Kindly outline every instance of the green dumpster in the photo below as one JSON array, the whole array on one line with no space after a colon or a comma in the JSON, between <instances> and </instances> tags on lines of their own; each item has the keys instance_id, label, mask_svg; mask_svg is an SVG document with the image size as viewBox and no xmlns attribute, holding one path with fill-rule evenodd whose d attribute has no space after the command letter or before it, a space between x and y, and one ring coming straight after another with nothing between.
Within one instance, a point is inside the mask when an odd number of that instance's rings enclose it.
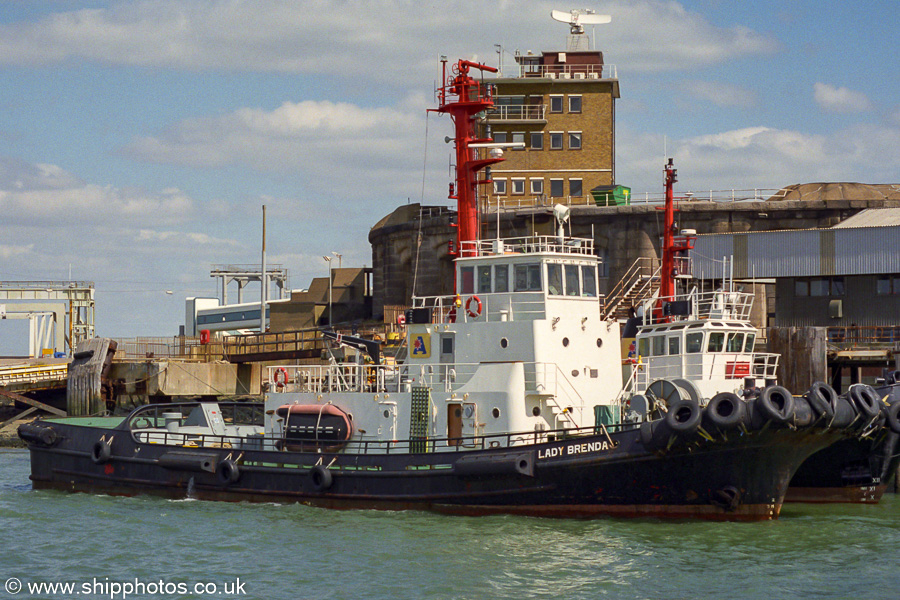
<instances>
[{"instance_id":1,"label":"green dumpster","mask_svg":"<svg viewBox=\"0 0 900 600\"><path fill-rule=\"evenodd\" d=\"M623 206L630 205L631 195L631 188L620 185L603 185L592 188L591 193L597 206Z\"/></svg>"}]
</instances>

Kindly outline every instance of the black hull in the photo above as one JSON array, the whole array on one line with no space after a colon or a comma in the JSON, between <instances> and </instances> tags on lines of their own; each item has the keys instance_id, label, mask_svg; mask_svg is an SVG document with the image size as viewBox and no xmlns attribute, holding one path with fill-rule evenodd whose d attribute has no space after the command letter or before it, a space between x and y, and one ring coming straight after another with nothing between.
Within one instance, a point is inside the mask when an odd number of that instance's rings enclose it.
<instances>
[{"instance_id":1,"label":"black hull","mask_svg":"<svg viewBox=\"0 0 900 600\"><path fill-rule=\"evenodd\" d=\"M467 515L508 514L581 518L598 516L700 518L718 520L766 520L778 517L788 484L800 464L808 457L844 436L841 432L771 428L708 439L696 433L653 453L644 449L639 429L511 448L450 451L415 454L342 454L182 447L137 443L128 430L71 425L61 421L45 423L57 432L58 441L48 448L39 443L30 443L33 488L127 495L147 494L229 501L293 502L338 509L415 509ZM110 457L91 455L97 440L114 434Z\"/></svg>"},{"instance_id":2,"label":"black hull","mask_svg":"<svg viewBox=\"0 0 900 600\"><path fill-rule=\"evenodd\" d=\"M889 431L883 431L872 439L852 439L842 440L816 453L803 463L791 481L785 500L789 502L835 503L878 503L887 488L887 482L900 463L898 448L900 435Z\"/></svg>"}]
</instances>

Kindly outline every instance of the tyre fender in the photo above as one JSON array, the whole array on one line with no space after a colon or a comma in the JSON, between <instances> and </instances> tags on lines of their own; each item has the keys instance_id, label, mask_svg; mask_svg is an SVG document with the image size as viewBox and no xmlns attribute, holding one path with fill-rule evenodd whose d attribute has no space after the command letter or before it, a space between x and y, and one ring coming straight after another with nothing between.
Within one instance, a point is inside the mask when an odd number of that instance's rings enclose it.
<instances>
[{"instance_id":1,"label":"tyre fender","mask_svg":"<svg viewBox=\"0 0 900 600\"><path fill-rule=\"evenodd\" d=\"M333 477L331 471L323 465L316 465L311 469L310 474L311 481L313 486L316 491L324 491L330 488L333 483Z\"/></svg>"},{"instance_id":2,"label":"tyre fender","mask_svg":"<svg viewBox=\"0 0 900 600\"><path fill-rule=\"evenodd\" d=\"M809 389L805 395L817 417L824 416L830 419L834 416L836 406L837 394L831 386L823 382L815 382Z\"/></svg>"},{"instance_id":3,"label":"tyre fender","mask_svg":"<svg viewBox=\"0 0 900 600\"><path fill-rule=\"evenodd\" d=\"M673 403L669 408L665 418L665 421L669 428L678 435L682 436L694 433L700 425L702 414L698 403L689 399L681 399Z\"/></svg>"},{"instance_id":4,"label":"tyre fender","mask_svg":"<svg viewBox=\"0 0 900 600\"><path fill-rule=\"evenodd\" d=\"M713 397L710 401L705 410L705 419L711 425L723 430L733 429L739 426L746 419L746 403L738 395L731 392L721 392Z\"/></svg>"},{"instance_id":5,"label":"tyre fender","mask_svg":"<svg viewBox=\"0 0 900 600\"><path fill-rule=\"evenodd\" d=\"M879 415L881 411L881 401L877 393L871 386L863 384L855 384L849 387L849 396L858 412L867 419L872 419Z\"/></svg>"},{"instance_id":6,"label":"tyre fender","mask_svg":"<svg viewBox=\"0 0 900 600\"><path fill-rule=\"evenodd\" d=\"M240 470L237 464L233 460L226 458L218 463L216 470L216 476L220 483L224 485L228 485L237 482L240 477Z\"/></svg>"},{"instance_id":7,"label":"tyre fender","mask_svg":"<svg viewBox=\"0 0 900 600\"><path fill-rule=\"evenodd\" d=\"M762 415L770 421L781 424L789 422L794 416L794 399L792 394L785 388L781 386L769 386L762 391L756 403L756 409L760 411Z\"/></svg>"},{"instance_id":8,"label":"tyre fender","mask_svg":"<svg viewBox=\"0 0 900 600\"><path fill-rule=\"evenodd\" d=\"M889 428L895 433L900 434L900 402L895 402L888 407L886 414L886 418Z\"/></svg>"},{"instance_id":9,"label":"tyre fender","mask_svg":"<svg viewBox=\"0 0 900 600\"><path fill-rule=\"evenodd\" d=\"M91 452L91 459L96 464L103 464L109 462L112 455L111 448L111 444L107 441L101 439L94 443Z\"/></svg>"}]
</instances>

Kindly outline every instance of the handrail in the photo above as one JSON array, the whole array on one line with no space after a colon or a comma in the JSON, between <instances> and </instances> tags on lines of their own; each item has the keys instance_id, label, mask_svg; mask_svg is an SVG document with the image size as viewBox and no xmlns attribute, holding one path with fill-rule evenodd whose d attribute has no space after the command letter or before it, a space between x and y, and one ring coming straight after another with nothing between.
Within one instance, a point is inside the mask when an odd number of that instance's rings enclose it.
<instances>
[{"instance_id":1,"label":"handrail","mask_svg":"<svg viewBox=\"0 0 900 600\"><path fill-rule=\"evenodd\" d=\"M609 319L627 297L637 294L644 298L650 295L649 291L653 278L658 276L660 267L655 265L659 260L649 257L638 257L625 274L607 295L604 300L601 310L601 319ZM640 288L635 287L644 282Z\"/></svg>"},{"instance_id":2,"label":"handrail","mask_svg":"<svg viewBox=\"0 0 900 600\"><path fill-rule=\"evenodd\" d=\"M597 426L574 427L542 431L522 431L470 436L396 440L350 440L345 442L324 441L317 445L304 440L303 444L309 450L284 452L286 456L300 454L317 460L325 454L361 455L398 453L419 454L439 452L465 453L470 451L504 447L517 447L556 442L569 439L598 435ZM209 449L278 450L284 439L281 435L274 434L256 435L251 438L232 434L196 434L147 429L130 430L131 438L138 444L156 444L183 448L186 443ZM626 422L604 425L607 431L615 432L629 426ZM341 445L341 452L322 450ZM339 463L330 468L342 468ZM248 422L239 425L253 425Z\"/></svg>"},{"instance_id":3,"label":"handrail","mask_svg":"<svg viewBox=\"0 0 900 600\"><path fill-rule=\"evenodd\" d=\"M517 120L540 121L546 120L546 104L518 104L516 105L496 105L487 111L486 116L488 120L495 121Z\"/></svg>"}]
</instances>

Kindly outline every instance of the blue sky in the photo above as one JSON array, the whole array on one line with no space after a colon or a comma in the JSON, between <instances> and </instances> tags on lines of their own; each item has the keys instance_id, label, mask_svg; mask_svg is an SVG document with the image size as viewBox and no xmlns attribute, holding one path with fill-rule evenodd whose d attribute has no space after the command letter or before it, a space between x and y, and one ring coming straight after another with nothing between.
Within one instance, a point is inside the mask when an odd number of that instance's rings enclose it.
<instances>
[{"instance_id":1,"label":"blue sky","mask_svg":"<svg viewBox=\"0 0 900 600\"><path fill-rule=\"evenodd\" d=\"M550 10L576 8L554 2L381 2L158 0L126 2L13 0L0 7L0 280L59 280L71 277L97 284L97 334L118 337L174 335L184 318L184 297L216 295L209 265L259 262L261 204L269 206L269 260L288 267L294 289L327 272L322 255L340 251L345 265L371 264L367 233L372 224L406 200L446 205L449 120L427 114L438 74L437 56L475 58L496 66L495 44L503 45L507 65L514 50L563 50L568 27L549 19ZM678 191L772 188L810 181L900 182L900 76L894 46L900 27L894 2L770 1L753 2L636 0L578 4L612 16L612 22L590 30L607 62L617 66L622 96L617 105L617 181L639 192L659 193L665 147L679 169ZM0 322L0 354L25 344L19 322Z\"/></svg>"}]
</instances>

